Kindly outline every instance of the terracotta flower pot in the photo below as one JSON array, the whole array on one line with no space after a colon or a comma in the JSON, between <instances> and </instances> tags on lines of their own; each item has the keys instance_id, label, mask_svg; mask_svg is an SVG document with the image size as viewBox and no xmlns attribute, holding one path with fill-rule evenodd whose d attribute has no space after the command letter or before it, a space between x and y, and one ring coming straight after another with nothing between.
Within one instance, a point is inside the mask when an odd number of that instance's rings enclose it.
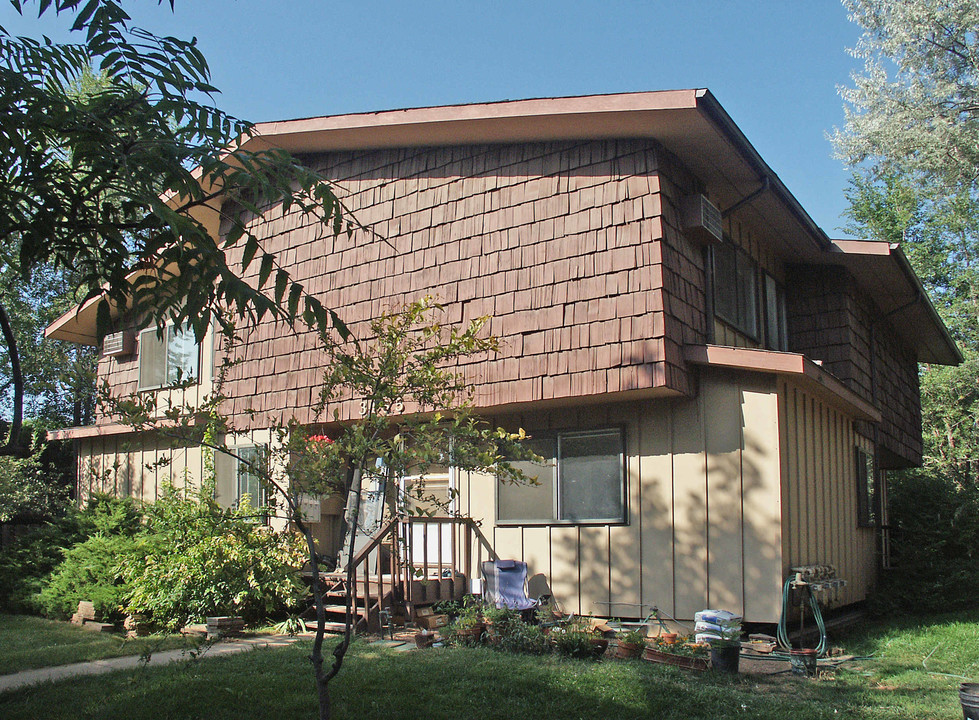
<instances>
[{"instance_id":1,"label":"terracotta flower pot","mask_svg":"<svg viewBox=\"0 0 979 720\"><path fill-rule=\"evenodd\" d=\"M678 642L678 633L662 633L661 637L664 643L669 645L674 644Z\"/></svg>"},{"instance_id":2,"label":"terracotta flower pot","mask_svg":"<svg viewBox=\"0 0 979 720\"><path fill-rule=\"evenodd\" d=\"M631 659L638 658L641 654L644 647L642 644L637 643L621 642L621 641L617 643L616 650L616 657L627 659Z\"/></svg>"},{"instance_id":3,"label":"terracotta flower pot","mask_svg":"<svg viewBox=\"0 0 979 720\"><path fill-rule=\"evenodd\" d=\"M460 628L455 631L455 635L462 640L473 643L477 643L482 637L486 629L485 624L479 623L471 626Z\"/></svg>"},{"instance_id":4,"label":"terracotta flower pot","mask_svg":"<svg viewBox=\"0 0 979 720\"><path fill-rule=\"evenodd\" d=\"M698 657L680 656L660 651L648 646L644 649L643 658L645 660L662 664L666 664L688 669L699 670L705 670L709 667L707 658Z\"/></svg>"}]
</instances>

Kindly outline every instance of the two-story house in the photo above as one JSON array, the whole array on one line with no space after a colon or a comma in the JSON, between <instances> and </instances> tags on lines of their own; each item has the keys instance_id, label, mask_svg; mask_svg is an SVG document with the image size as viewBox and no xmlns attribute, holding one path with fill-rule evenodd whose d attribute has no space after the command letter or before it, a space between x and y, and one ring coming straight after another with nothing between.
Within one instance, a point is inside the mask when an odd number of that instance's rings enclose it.
<instances>
[{"instance_id":1,"label":"two-story house","mask_svg":"<svg viewBox=\"0 0 979 720\"><path fill-rule=\"evenodd\" d=\"M488 331L501 339L501 353L461 367L476 386L478 407L497 423L527 428L539 452L552 460L536 487L513 486L447 469L441 480L457 488L456 511L476 519L500 555L527 560L531 573L543 573L564 608L592 615L638 616L653 603L681 620L708 606L741 612L747 621L776 622L782 582L792 565L832 563L849 583L829 599L838 605L861 601L874 583L886 513L886 472L921 463L921 428L917 362L956 364L962 358L898 246L877 242L831 240L815 224L707 90L686 90L435 107L259 124L253 145L286 148L331 179L351 213L374 232L334 237L277 208L255 220L257 230L295 278L353 327L407 300L430 294L444 303L449 323L490 315ZM293 416L310 425L324 359L313 336L268 323L247 332L243 358L228 380L226 410L261 443L272 418ZM104 420L91 427L62 430L57 436L77 439L80 490L101 489L153 500L165 475L177 480L202 473L201 453L150 433L138 434ZM206 391L216 362L210 339L199 347L175 328L162 341L151 331L123 337L104 350L98 373L119 392L152 392L180 372L193 374ZM48 329L48 336L95 343L95 322L89 307L67 313ZM218 495L226 503L253 489L230 468L218 468ZM336 537L338 507L322 502L321 542ZM357 419L358 403L340 405L340 420Z\"/></svg>"}]
</instances>

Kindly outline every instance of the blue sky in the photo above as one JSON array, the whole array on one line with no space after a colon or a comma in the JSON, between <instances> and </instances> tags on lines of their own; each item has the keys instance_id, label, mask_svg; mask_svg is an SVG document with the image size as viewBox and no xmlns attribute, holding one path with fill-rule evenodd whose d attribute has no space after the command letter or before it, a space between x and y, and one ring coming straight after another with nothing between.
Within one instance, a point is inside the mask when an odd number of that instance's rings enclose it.
<instances>
[{"instance_id":1,"label":"blue sky","mask_svg":"<svg viewBox=\"0 0 979 720\"><path fill-rule=\"evenodd\" d=\"M698 87L708 87L775 171L828 235L839 236L848 171L835 159L825 134L844 121L837 89L859 65L845 50L855 44L860 33L837 0L729 0L562 2L423 2L362 0L356 4L308 0L177 0L175 12L151 2L137 3L130 11L137 23L158 33L197 38L211 65L219 106L235 115L255 121L410 107L540 97ZM0 24L15 34L37 34L38 21L18 19L8 4L1 5ZM49 22L45 31L58 35Z\"/></svg>"}]
</instances>

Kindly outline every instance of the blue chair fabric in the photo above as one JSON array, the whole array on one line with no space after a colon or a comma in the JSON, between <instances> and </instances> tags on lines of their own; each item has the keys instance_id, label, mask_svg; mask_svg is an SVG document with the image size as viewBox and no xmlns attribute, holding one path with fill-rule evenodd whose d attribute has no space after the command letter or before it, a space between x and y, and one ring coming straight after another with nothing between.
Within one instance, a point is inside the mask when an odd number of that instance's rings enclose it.
<instances>
[{"instance_id":1,"label":"blue chair fabric","mask_svg":"<svg viewBox=\"0 0 979 720\"><path fill-rule=\"evenodd\" d=\"M499 608L509 608L514 610L523 611L535 608L539 602L528 597L525 587L529 568L525 562L514 560L497 560L482 562L482 573L484 577L484 598Z\"/></svg>"}]
</instances>

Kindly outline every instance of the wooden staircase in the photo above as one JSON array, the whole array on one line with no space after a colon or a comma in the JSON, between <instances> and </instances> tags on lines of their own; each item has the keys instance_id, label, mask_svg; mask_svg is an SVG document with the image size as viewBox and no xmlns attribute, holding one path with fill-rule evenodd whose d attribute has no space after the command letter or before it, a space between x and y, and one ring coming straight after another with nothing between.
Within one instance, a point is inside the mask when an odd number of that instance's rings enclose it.
<instances>
[{"instance_id":1,"label":"wooden staircase","mask_svg":"<svg viewBox=\"0 0 979 720\"><path fill-rule=\"evenodd\" d=\"M380 632L383 616L402 616L414 604L431 604L433 598L425 593L426 579L431 586L433 579L479 577L480 561L499 558L473 519L457 517L404 517L391 520L351 560L354 567L352 594L355 632ZM320 573L320 580L323 584L326 615L325 630L332 633L344 633L347 586L347 574L343 571ZM306 629L316 631L316 614L314 605L303 616ZM430 529L435 542L429 542Z\"/></svg>"},{"instance_id":2,"label":"wooden staircase","mask_svg":"<svg viewBox=\"0 0 979 720\"><path fill-rule=\"evenodd\" d=\"M380 628L380 609L390 607L398 602L392 595L390 579L368 578L366 594L363 580L358 584L353 595L354 632L364 632L371 628ZM343 633L345 629L346 601L346 572L338 572L321 573L320 577L324 587L325 630L329 633ZM315 631L317 622L315 604L302 615L306 630Z\"/></svg>"}]
</instances>

